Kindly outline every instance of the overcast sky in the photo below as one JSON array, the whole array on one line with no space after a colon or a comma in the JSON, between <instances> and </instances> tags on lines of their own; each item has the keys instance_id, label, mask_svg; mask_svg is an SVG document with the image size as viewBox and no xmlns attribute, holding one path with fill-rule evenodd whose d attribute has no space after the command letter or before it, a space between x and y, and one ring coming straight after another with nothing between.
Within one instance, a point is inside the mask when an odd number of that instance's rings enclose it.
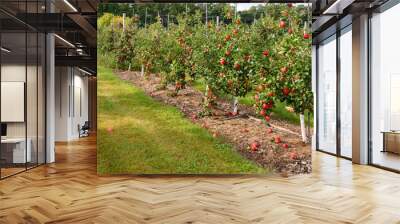
<instances>
[{"instance_id":1,"label":"overcast sky","mask_svg":"<svg viewBox=\"0 0 400 224\"><path fill-rule=\"evenodd\" d=\"M265 5L267 3L238 3L238 11L241 11L246 10L253 6L261 5ZM297 3L294 5L306 5L308 4L301 3Z\"/></svg>"},{"instance_id":2,"label":"overcast sky","mask_svg":"<svg viewBox=\"0 0 400 224\"><path fill-rule=\"evenodd\" d=\"M253 6L261 5L262 4L262 5L266 3L238 3L237 6L238 4L238 11L241 11L246 10Z\"/></svg>"}]
</instances>

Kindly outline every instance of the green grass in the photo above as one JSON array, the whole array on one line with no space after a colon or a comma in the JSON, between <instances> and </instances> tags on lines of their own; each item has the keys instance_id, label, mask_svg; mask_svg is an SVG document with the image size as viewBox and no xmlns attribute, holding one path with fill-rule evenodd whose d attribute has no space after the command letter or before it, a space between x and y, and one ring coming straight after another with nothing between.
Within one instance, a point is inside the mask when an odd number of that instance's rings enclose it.
<instances>
[{"instance_id":1,"label":"green grass","mask_svg":"<svg viewBox=\"0 0 400 224\"><path fill-rule=\"evenodd\" d=\"M281 102L276 102L275 106L273 110L273 118L278 118L276 119L284 120L292 124L299 125L300 125L300 119L298 114L290 112L286 110L286 104ZM243 105L252 106L255 104L254 97L253 99L254 93L248 93L247 96L239 98L239 103ZM203 80L197 80L193 83L193 87L199 91L203 92L205 91L205 87L204 82ZM307 125L308 123L308 113L306 112L305 117L305 121ZM311 126L313 126L313 115L311 114L310 116Z\"/></svg>"},{"instance_id":2,"label":"green grass","mask_svg":"<svg viewBox=\"0 0 400 224\"><path fill-rule=\"evenodd\" d=\"M160 103L147 96L143 91L128 83L119 79L111 70L100 66L98 77L98 119L99 123L98 134L98 173L104 174L208 174L265 173L269 172L250 161L244 158L229 145L223 143L222 139L216 139L204 129L186 119L177 108ZM112 133L106 130L111 127Z\"/></svg>"},{"instance_id":3,"label":"green grass","mask_svg":"<svg viewBox=\"0 0 400 224\"><path fill-rule=\"evenodd\" d=\"M203 93L205 92L206 87L204 83L204 80L198 79L197 79L193 82L193 87L199 91Z\"/></svg>"}]
</instances>

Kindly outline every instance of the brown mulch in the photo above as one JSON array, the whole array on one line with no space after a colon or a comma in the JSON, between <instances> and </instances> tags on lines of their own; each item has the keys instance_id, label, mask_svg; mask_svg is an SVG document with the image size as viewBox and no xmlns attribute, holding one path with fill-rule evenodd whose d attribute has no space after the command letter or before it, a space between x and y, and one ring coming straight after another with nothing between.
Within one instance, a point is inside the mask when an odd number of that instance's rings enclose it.
<instances>
[{"instance_id":1,"label":"brown mulch","mask_svg":"<svg viewBox=\"0 0 400 224\"><path fill-rule=\"evenodd\" d=\"M153 74L146 78L142 77L139 72L133 72L125 71L117 73L121 79L129 81L155 99L178 108L189 118L194 122L209 130L215 136L221 137L226 141L234 145L237 150L245 157L252 160L266 168L272 169L280 173L284 176L311 172L311 146L302 142L300 134L300 127L280 120L271 119L270 123L273 129L273 133L267 134L268 126L261 120L257 118L254 108L242 105L239 105L239 115L234 117L226 115L232 108L231 102L217 98L217 104L212 110L213 116L199 117L198 115L203 109L203 94L189 85L176 96L170 96L174 90L173 86L169 86L165 89L159 89L160 83L160 78ZM254 142L258 142L260 146L257 151L251 151L249 146ZM274 141L274 136L280 136L282 143L277 145ZM282 147L283 142L289 145L288 150Z\"/></svg>"}]
</instances>

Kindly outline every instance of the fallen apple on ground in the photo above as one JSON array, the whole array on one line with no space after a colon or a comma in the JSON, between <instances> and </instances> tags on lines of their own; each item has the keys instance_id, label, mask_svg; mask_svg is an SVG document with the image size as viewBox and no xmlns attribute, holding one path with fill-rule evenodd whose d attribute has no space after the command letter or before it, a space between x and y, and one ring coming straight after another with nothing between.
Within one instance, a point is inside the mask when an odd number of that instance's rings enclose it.
<instances>
[{"instance_id":1,"label":"fallen apple on ground","mask_svg":"<svg viewBox=\"0 0 400 224\"><path fill-rule=\"evenodd\" d=\"M280 136L275 136L274 140L276 144L277 144L281 143L281 139Z\"/></svg>"},{"instance_id":2,"label":"fallen apple on ground","mask_svg":"<svg viewBox=\"0 0 400 224\"><path fill-rule=\"evenodd\" d=\"M253 151L257 151L259 149L260 145L258 142L253 142L252 144L251 142L250 149Z\"/></svg>"},{"instance_id":3,"label":"fallen apple on ground","mask_svg":"<svg viewBox=\"0 0 400 224\"><path fill-rule=\"evenodd\" d=\"M293 151L295 152L291 152L289 155L290 159L295 160L293 159L297 159L297 155L298 157L297 152Z\"/></svg>"}]
</instances>

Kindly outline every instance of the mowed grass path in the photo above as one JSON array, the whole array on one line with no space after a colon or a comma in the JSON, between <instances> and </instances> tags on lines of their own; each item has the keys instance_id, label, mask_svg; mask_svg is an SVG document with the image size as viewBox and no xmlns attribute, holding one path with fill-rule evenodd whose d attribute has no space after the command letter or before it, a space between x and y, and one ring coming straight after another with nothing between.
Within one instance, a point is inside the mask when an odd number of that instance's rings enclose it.
<instances>
[{"instance_id":1,"label":"mowed grass path","mask_svg":"<svg viewBox=\"0 0 400 224\"><path fill-rule=\"evenodd\" d=\"M154 100L138 88L129 83L118 78L110 69L99 67L98 80L98 121L99 125L98 132L98 174L221 174L264 173L269 172L250 161L244 158L229 145L216 138L198 125L191 123L177 108L163 104ZM107 129L113 128L111 132Z\"/></svg>"}]
</instances>

